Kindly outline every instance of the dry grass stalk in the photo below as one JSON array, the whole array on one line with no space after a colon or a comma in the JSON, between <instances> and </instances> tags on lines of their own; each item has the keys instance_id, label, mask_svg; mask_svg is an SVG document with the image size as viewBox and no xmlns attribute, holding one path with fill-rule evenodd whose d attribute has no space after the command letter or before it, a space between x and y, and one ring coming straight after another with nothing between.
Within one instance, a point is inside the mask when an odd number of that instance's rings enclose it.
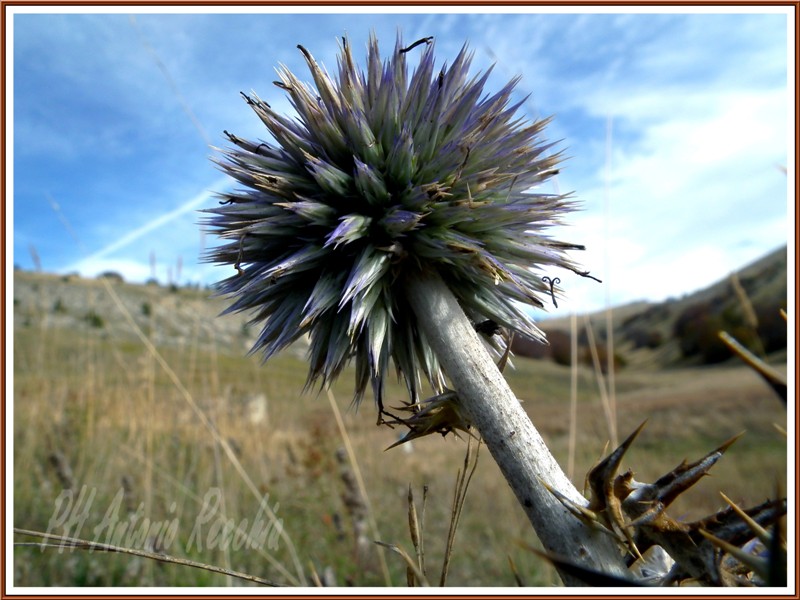
<instances>
[{"instance_id":1,"label":"dry grass stalk","mask_svg":"<svg viewBox=\"0 0 800 600\"><path fill-rule=\"evenodd\" d=\"M321 575L318 572L313 563L309 560L309 565L310 575L312 582L315 587L337 587L337 583L333 568L329 566L324 569Z\"/></svg>"},{"instance_id":2,"label":"dry grass stalk","mask_svg":"<svg viewBox=\"0 0 800 600\"><path fill-rule=\"evenodd\" d=\"M135 513L137 505L135 492L134 489L133 478L127 474L123 474L120 479L121 485L123 492L123 504L125 508L125 512L130 515Z\"/></svg>"},{"instance_id":3,"label":"dry grass stalk","mask_svg":"<svg viewBox=\"0 0 800 600\"><path fill-rule=\"evenodd\" d=\"M423 587L429 587L429 584L424 574L420 570L417 564L405 550L396 545L378 541L374 542L381 547L387 548L399 555L402 558L406 565L408 570L412 573L419 585Z\"/></svg>"},{"instance_id":4,"label":"dry grass stalk","mask_svg":"<svg viewBox=\"0 0 800 600\"><path fill-rule=\"evenodd\" d=\"M737 272L733 272L730 277L732 288L741 306L745 322L748 326L754 330L756 330L759 324L756 312L752 304L746 291L742 285Z\"/></svg>"},{"instance_id":5,"label":"dry grass stalk","mask_svg":"<svg viewBox=\"0 0 800 600\"><path fill-rule=\"evenodd\" d=\"M611 442L613 446L617 446L617 427L610 400L608 390L605 379L603 375L600 360L597 350L592 324L587 315L584 315L585 327L588 338L588 343L599 390L601 402L605 416Z\"/></svg>"},{"instance_id":6,"label":"dry grass stalk","mask_svg":"<svg viewBox=\"0 0 800 600\"><path fill-rule=\"evenodd\" d=\"M380 538L377 525L364 482L351 441L340 412L334 395L329 386L326 390L327 396L346 450L347 456L353 471L358 490L366 508L366 517L375 540ZM378 556L382 572L386 585L391 585L391 579L384 552L379 549Z\"/></svg>"},{"instance_id":7,"label":"dry grass stalk","mask_svg":"<svg viewBox=\"0 0 800 600\"><path fill-rule=\"evenodd\" d=\"M473 452L473 445L472 438L469 438L465 455L463 469L458 474L451 513L451 517L441 575L440 580L440 586L444 587L446 583L456 532L466 497L468 487L477 466L480 444L479 440Z\"/></svg>"},{"instance_id":8,"label":"dry grass stalk","mask_svg":"<svg viewBox=\"0 0 800 600\"><path fill-rule=\"evenodd\" d=\"M750 328L754 334L752 340L755 345L757 354L763 358L766 357L766 352L758 334L758 328L759 322L756 311L746 291L742 285L737 272L731 273L731 281L732 287L741 307L745 323Z\"/></svg>"},{"instance_id":9,"label":"dry grass stalk","mask_svg":"<svg viewBox=\"0 0 800 600\"><path fill-rule=\"evenodd\" d=\"M458 471L450 515L450 519L445 551L439 583L439 587L444 587L447 580L456 532L471 479L475 472L477 466L480 444L479 440L473 447L473 439L469 437L463 467ZM427 586L427 572L425 563L424 540L424 520L428 486L423 487L422 518L418 517L412 487L408 487L408 518L410 537L416 553L416 561L413 567L408 564L411 560L406 552L394 545L382 544L403 556L407 563L407 581L410 587L417 585Z\"/></svg>"},{"instance_id":10,"label":"dry grass stalk","mask_svg":"<svg viewBox=\"0 0 800 600\"><path fill-rule=\"evenodd\" d=\"M341 495L345 508L351 519L356 549L357 564L363 562L371 545L367 533L369 527L368 522L369 509L361 493L352 471L348 465L346 451L341 447L336 453L336 459L340 467L340 478L345 487Z\"/></svg>"},{"instance_id":11,"label":"dry grass stalk","mask_svg":"<svg viewBox=\"0 0 800 600\"><path fill-rule=\"evenodd\" d=\"M55 472L61 486L65 490L71 490L76 488L75 478L74 477L73 472L64 454L60 451L57 450L50 453L48 460Z\"/></svg>"},{"instance_id":12,"label":"dry grass stalk","mask_svg":"<svg viewBox=\"0 0 800 600\"><path fill-rule=\"evenodd\" d=\"M44 548L72 548L98 552L120 553L164 563L168 563L205 570L211 572L221 574L261 585L273 587L282 587L280 584L252 575L231 570L212 565L175 557L164 554L84 540L83 539L57 535L24 529L14 528L14 533L40 538L47 541L33 543L35 545ZM29 545L28 543L14 543L15 546Z\"/></svg>"},{"instance_id":13,"label":"dry grass stalk","mask_svg":"<svg viewBox=\"0 0 800 600\"><path fill-rule=\"evenodd\" d=\"M578 352L577 329L577 317L574 311L570 317L570 350L571 354L570 367L570 410L568 451L567 474L568 478L574 482L576 445L577 437L577 401L578 379Z\"/></svg>"},{"instance_id":14,"label":"dry grass stalk","mask_svg":"<svg viewBox=\"0 0 800 600\"><path fill-rule=\"evenodd\" d=\"M528 587L519 572L511 556L509 554L508 558L508 562L516 583L517 587Z\"/></svg>"},{"instance_id":15,"label":"dry grass stalk","mask_svg":"<svg viewBox=\"0 0 800 600\"><path fill-rule=\"evenodd\" d=\"M423 525L419 521L414 500L413 491L411 485L409 485L408 492L408 517L411 540L415 550L420 571L425 573L424 553L422 529Z\"/></svg>"}]
</instances>

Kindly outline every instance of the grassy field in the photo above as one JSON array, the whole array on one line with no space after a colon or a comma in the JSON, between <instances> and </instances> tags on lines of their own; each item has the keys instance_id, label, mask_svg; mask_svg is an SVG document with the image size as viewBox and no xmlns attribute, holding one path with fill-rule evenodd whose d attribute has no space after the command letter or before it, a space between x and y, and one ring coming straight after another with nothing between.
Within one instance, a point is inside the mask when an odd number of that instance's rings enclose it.
<instances>
[{"instance_id":1,"label":"grassy field","mask_svg":"<svg viewBox=\"0 0 800 600\"><path fill-rule=\"evenodd\" d=\"M54 327L43 314L14 319L14 526L146 549L236 570L288 585L312 585L314 572L339 585L371 586L406 585L403 560L371 541L395 544L413 553L408 531L407 496L411 485L420 511L424 485L428 487L424 521L425 556L430 580L437 583L444 553L455 483L468 444L463 440L433 436L384 452L403 432L376 426L373 407L350 408L352 374L346 373L331 390L348 435L342 437L327 393L302 393L307 366L290 350L263 366L238 346L219 342L199 321L191 336L150 348L135 338L115 334L110 326L87 320L82 327ZM634 470L639 480L652 481L687 458L693 461L741 431L747 432L704 480L674 505L669 514L689 521L721 508L720 490L743 505L755 505L786 485L786 440L773 425L787 428L785 409L753 372L734 364L716 367L661 371L623 370L617 374L616 422L622 438L646 418L649 422L622 466ZM485 447L468 492L449 567L448 586L514 586L510 559L528 586L557 585L556 573L520 543L537 545L534 534ZM250 585L232 577L125 555L22 545L15 547L14 582L22 586L207 586ZM554 364L517 359L507 379L562 465L568 463L570 371ZM609 435L593 372L580 371L574 481L582 489L584 475L601 454ZM368 497L360 498L353 465L341 455L347 440L353 449ZM239 537L225 544L227 522L253 533L246 548ZM145 319L144 333L151 337L168 324L155 312ZM390 388L388 405L399 405L404 391L397 385ZM279 529L264 512L265 504L283 526ZM39 541L17 534L16 542Z\"/></svg>"}]
</instances>

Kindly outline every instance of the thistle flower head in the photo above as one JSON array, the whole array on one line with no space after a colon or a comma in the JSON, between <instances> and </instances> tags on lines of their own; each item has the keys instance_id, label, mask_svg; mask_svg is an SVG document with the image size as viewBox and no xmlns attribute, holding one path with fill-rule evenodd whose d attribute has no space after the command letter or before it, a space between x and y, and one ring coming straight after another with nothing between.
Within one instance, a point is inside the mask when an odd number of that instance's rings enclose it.
<instances>
[{"instance_id":1,"label":"thistle flower head","mask_svg":"<svg viewBox=\"0 0 800 600\"><path fill-rule=\"evenodd\" d=\"M511 104L516 78L495 94L483 93L490 72L470 76L471 54L465 46L452 63L435 70L432 37L405 48L399 36L390 59L382 61L376 38L370 37L365 71L357 67L346 38L342 40L336 77L330 77L300 45L313 80L313 87L282 66L275 85L287 93L297 114L292 118L279 114L260 98L243 95L271 134L271 142L249 141L226 133L233 145L218 162L242 187L223 196L221 206L207 210L206 226L226 241L209 252L208 260L235 265L237 273L219 283L220 291L234 299L229 311L252 310L262 329L253 349L263 351L265 360L306 333L310 338L308 383L329 384L353 358L356 372L355 398L360 400L370 382L380 406L384 377L392 361L416 403L422 375L441 393L444 378L405 298L403 282L426 270L437 270L474 323L489 321L528 337L544 339L524 309L524 305L542 306L552 293L536 268L555 265L578 272L564 252L580 246L555 241L544 233L572 206L564 196L534 193L530 190L551 176L559 157L541 137L546 121L528 122L516 114L521 103ZM419 52L419 63L409 76L407 58Z\"/></svg>"}]
</instances>

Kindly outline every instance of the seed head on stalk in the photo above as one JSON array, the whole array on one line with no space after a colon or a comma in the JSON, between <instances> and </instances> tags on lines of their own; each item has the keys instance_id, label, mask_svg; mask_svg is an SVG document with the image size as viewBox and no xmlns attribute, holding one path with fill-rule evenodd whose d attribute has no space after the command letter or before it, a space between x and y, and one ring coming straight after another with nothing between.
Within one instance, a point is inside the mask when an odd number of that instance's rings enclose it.
<instances>
[{"instance_id":1,"label":"seed head on stalk","mask_svg":"<svg viewBox=\"0 0 800 600\"><path fill-rule=\"evenodd\" d=\"M250 310L262 328L253 350L261 350L265 360L305 334L310 335L308 384L329 384L355 358L355 402L361 401L370 382L380 411L385 377L391 361L410 392L411 403L417 403L423 377L438 394L444 392L444 375L401 289L409 279L434 270L442 278L474 324L489 321L528 338L545 339L524 310L524 305L541 307L552 292L537 269L555 265L581 274L564 252L583 247L550 239L546 233L574 204L564 196L531 191L553 174L560 156L541 137L547 120L530 123L516 114L521 103L510 102L518 77L493 94L483 93L490 71L469 76L472 54L465 45L452 63L435 70L432 37L405 47L399 35L390 59L382 61L376 37L369 37L366 71L356 66L347 38L341 40L337 77L331 78L300 45L314 85L304 83L283 65L274 84L287 93L297 115L282 116L257 96L242 95L270 132L271 141L249 141L225 132L233 146L216 162L242 186L221 196L221 206L207 210L206 226L225 241L206 255L209 261L233 265L237 272L219 283L219 291L234 300L226 312ZM418 64L409 77L406 61L412 50L421 54Z\"/></svg>"}]
</instances>

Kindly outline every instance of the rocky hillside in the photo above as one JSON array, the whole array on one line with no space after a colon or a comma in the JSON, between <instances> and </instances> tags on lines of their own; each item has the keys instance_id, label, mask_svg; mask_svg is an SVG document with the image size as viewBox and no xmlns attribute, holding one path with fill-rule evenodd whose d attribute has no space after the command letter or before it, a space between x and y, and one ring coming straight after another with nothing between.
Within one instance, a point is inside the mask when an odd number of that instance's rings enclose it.
<instances>
[{"instance_id":1,"label":"rocky hillside","mask_svg":"<svg viewBox=\"0 0 800 600\"><path fill-rule=\"evenodd\" d=\"M13 302L15 327L58 327L93 332L101 336L112 336L116 339L136 338L136 327L143 332L157 345L179 346L196 345L200 347L233 347L249 350L254 340L255 331L246 324L247 318L243 315L229 315L218 317L227 305L223 299L215 297L210 290L152 284L143 285L125 283L120 276L109 275L96 279L85 279L72 275L65 276L19 271L14 274ZM106 286L110 286L120 303L116 302Z\"/></svg>"},{"instance_id":2,"label":"rocky hillside","mask_svg":"<svg viewBox=\"0 0 800 600\"><path fill-rule=\"evenodd\" d=\"M725 330L758 354L778 353L786 349L786 324L779 312L787 307L787 247L784 246L709 287L685 297L660 303L636 303L612 309L615 362L618 366L629 365L659 367L718 363L729 359L731 354L718 338L718 331ZM515 353L540 358L549 358L563 364L570 363L570 322L568 318L544 321L540 326L548 335L549 347L517 341L514 347ZM587 320L590 324L601 364L606 365L606 315L605 311L578 318L581 361L591 361Z\"/></svg>"}]
</instances>

